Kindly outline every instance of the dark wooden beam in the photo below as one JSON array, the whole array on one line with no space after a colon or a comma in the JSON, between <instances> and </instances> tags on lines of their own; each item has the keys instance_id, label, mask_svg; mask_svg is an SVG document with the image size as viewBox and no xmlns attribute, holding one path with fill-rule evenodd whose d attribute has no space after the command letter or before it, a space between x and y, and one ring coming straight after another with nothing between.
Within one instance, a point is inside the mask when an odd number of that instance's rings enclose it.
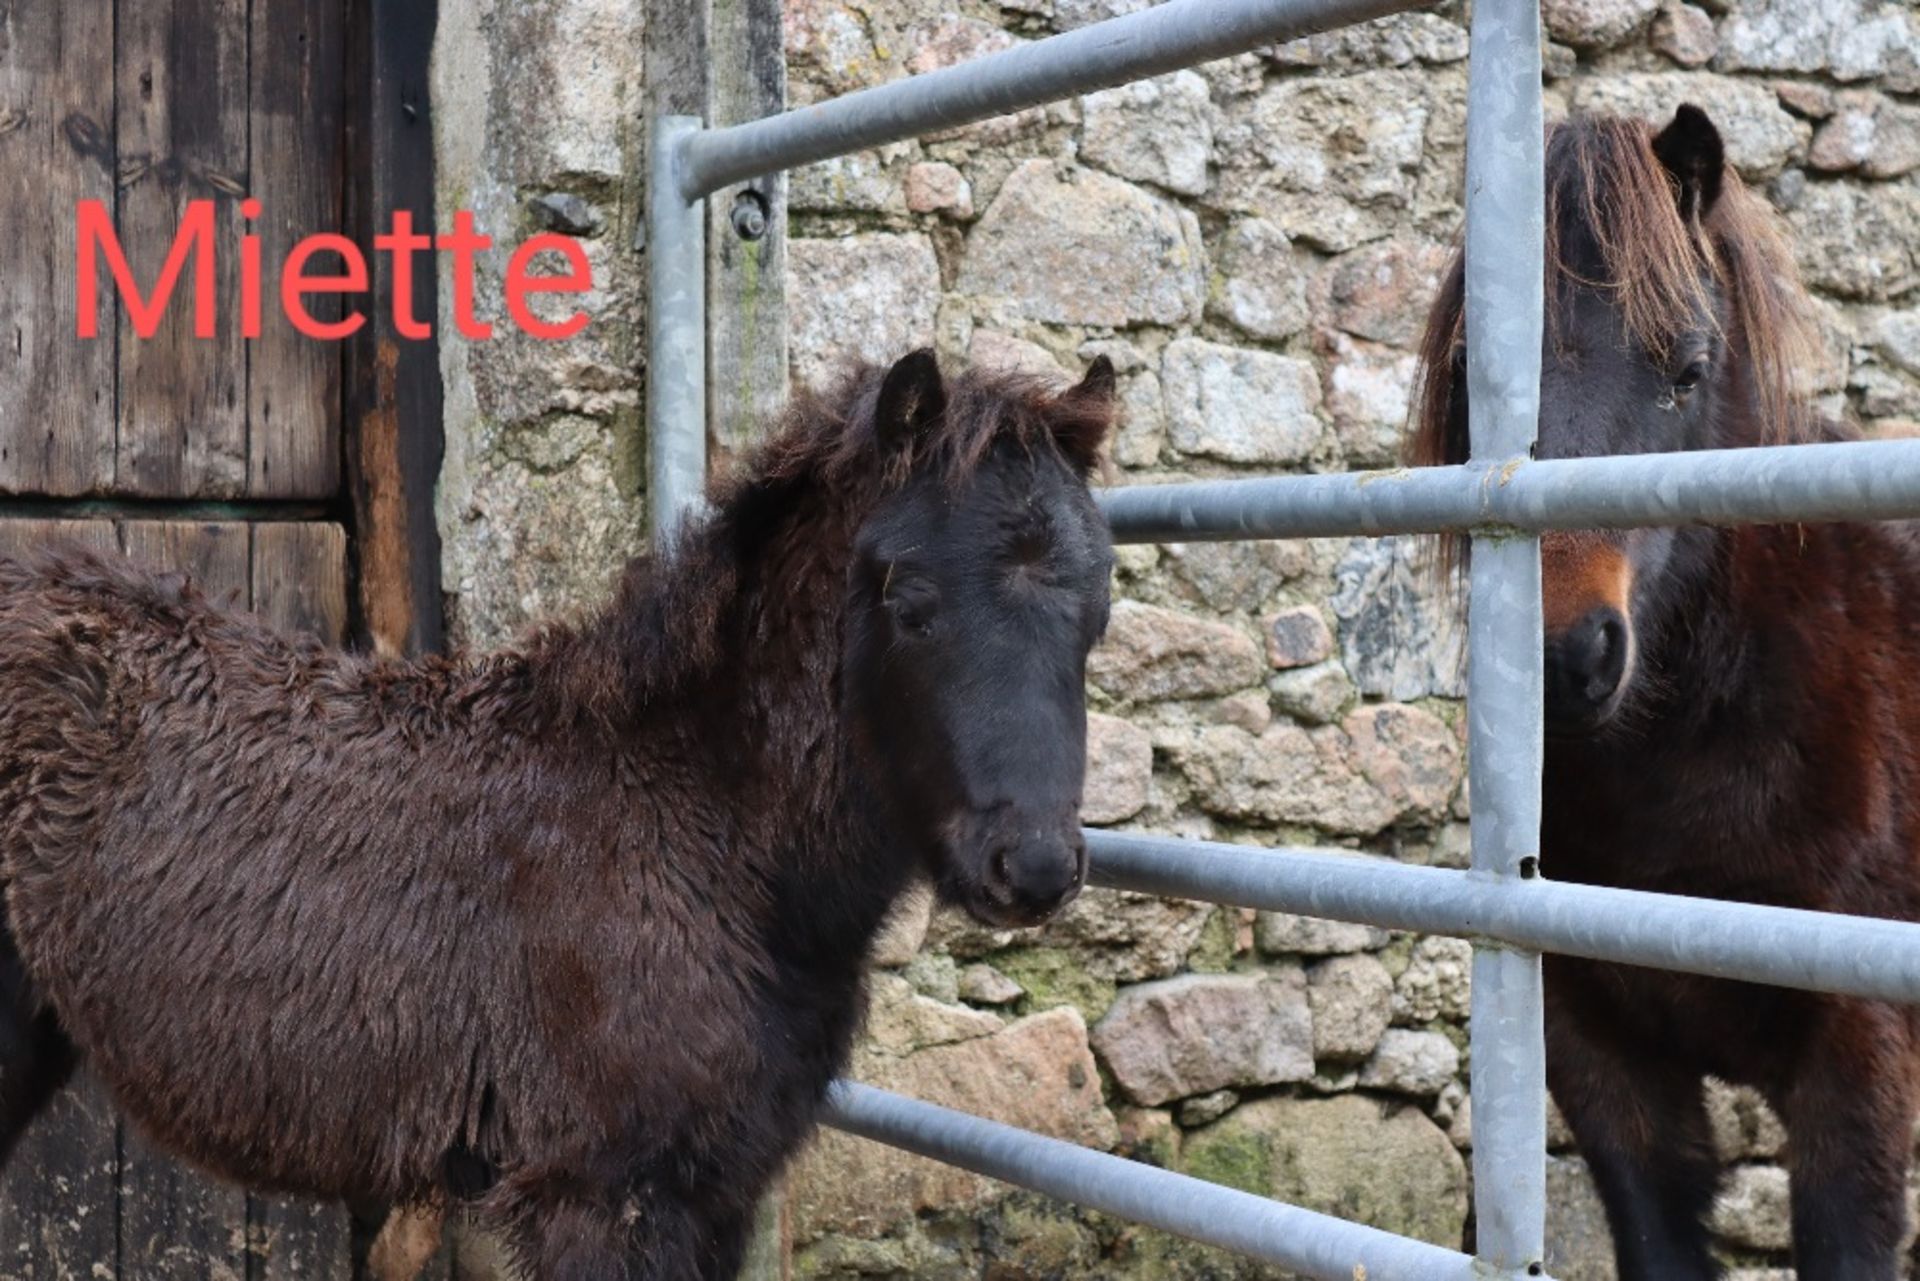
<instances>
[{"instance_id":1,"label":"dark wooden beam","mask_svg":"<svg viewBox=\"0 0 1920 1281\"><path fill-rule=\"evenodd\" d=\"M355 639L385 653L416 653L440 649L444 642L439 545L432 501L444 450L438 341L403 339L392 328L394 282L383 257L371 254L373 235L389 228L394 211L410 210L416 231L436 228L429 66L438 10L436 0L351 0L348 52L347 209L353 235L373 261L367 323L349 344L346 461L356 565L352 621ZM437 316L437 274L423 263L413 274L412 315L425 319Z\"/></svg>"},{"instance_id":2,"label":"dark wooden beam","mask_svg":"<svg viewBox=\"0 0 1920 1281\"><path fill-rule=\"evenodd\" d=\"M714 468L752 444L782 406L789 390L786 303L787 175L778 172L723 190L708 201L709 459ZM724 126L780 113L786 107L786 67L781 0L713 0L709 41L712 53L709 124Z\"/></svg>"}]
</instances>

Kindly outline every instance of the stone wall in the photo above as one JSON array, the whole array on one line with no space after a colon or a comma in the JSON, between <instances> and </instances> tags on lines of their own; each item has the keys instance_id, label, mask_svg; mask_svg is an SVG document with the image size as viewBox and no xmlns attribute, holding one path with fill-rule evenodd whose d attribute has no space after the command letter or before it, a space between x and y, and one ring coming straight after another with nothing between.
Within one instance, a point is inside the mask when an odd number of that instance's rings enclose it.
<instances>
[{"instance_id":1,"label":"stone wall","mask_svg":"<svg viewBox=\"0 0 1920 1281\"><path fill-rule=\"evenodd\" d=\"M457 642L494 644L532 620L567 613L602 599L613 568L644 544L640 368L644 342L644 260L636 250L643 189L642 0L460 0L441 5L432 69L439 220L446 227L456 209L472 211L476 227L497 242L476 270L476 315L494 326L491 340L467 342L455 331L451 282L443 273L440 322L447 450L437 500L449 621ZM532 307L549 320L587 309L593 321L573 339L551 343L523 335L502 312L502 283L511 249L542 230L577 236L591 266L595 289L585 297L535 294ZM534 271L561 266L536 260Z\"/></svg>"},{"instance_id":2,"label":"stone wall","mask_svg":"<svg viewBox=\"0 0 1920 1281\"><path fill-rule=\"evenodd\" d=\"M790 290L795 377L809 380L850 354L881 360L930 341L950 360L1017 364L1068 376L1102 352L1121 370L1128 420L1111 451L1117 481L1363 468L1395 461L1421 315L1459 224L1467 44L1463 5L1450 4L809 169L794 176ZM1459 942L1093 890L1046 930L996 934L913 903L882 942L860 1077L1076 1140L1455 1246L1471 1243L1466 1036L1468 950ZM1258 844L1311 843L1374 858L1461 867L1468 853L1458 630L1413 540L1123 548L1111 635L1093 661L1090 822ZM638 259L633 246L638 0L549 0L452 14L437 63L445 196L504 223L580 230L604 282L597 321L573 344L448 345L450 459L440 502L455 633L488 641L541 614L593 599L638 533ZM1667 113L1682 100L1706 105L1726 133L1734 164L1783 211L1833 337L1824 400L1877 434L1920 431L1920 16L1879 0L1549 0L1548 107ZM1229 1277L1262 1275L1225 1257L831 1134L800 1162L789 1191L799 1277ZM1143 6L1143 0L789 0L786 35L796 103L930 69ZM1783 1265L1786 1227L1779 1127L1749 1095L1715 1090L1715 1127L1731 1175L1716 1219L1728 1257L1751 1269ZM1585 1167L1553 1128L1553 1274L1570 1281L1613 1276Z\"/></svg>"}]
</instances>

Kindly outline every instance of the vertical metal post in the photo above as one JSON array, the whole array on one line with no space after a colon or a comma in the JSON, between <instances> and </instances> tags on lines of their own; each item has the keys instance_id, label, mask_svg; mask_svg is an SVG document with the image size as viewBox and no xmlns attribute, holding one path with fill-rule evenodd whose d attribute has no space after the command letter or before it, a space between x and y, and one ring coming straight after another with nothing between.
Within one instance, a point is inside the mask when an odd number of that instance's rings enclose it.
<instances>
[{"instance_id":1,"label":"vertical metal post","mask_svg":"<svg viewBox=\"0 0 1920 1281\"><path fill-rule=\"evenodd\" d=\"M1537 434L1543 315L1544 197L1539 0L1476 0L1472 13L1467 163L1466 321L1471 450L1474 460L1496 464L1529 456ZM1534 535L1476 536L1471 554L1468 698L1473 870L1488 877L1537 875L1543 745L1542 637L1539 539ZM1479 1257L1496 1276L1539 1275L1544 1254L1546 1093L1540 954L1481 943L1475 950L1471 1027L1475 1197Z\"/></svg>"},{"instance_id":2,"label":"vertical metal post","mask_svg":"<svg viewBox=\"0 0 1920 1281\"><path fill-rule=\"evenodd\" d=\"M656 118L652 131L647 200L647 245L650 297L647 381L650 533L655 550L665 549L685 513L703 497L706 467L706 223L704 199L689 200L681 193L679 141L703 128L696 116L664 115Z\"/></svg>"}]
</instances>

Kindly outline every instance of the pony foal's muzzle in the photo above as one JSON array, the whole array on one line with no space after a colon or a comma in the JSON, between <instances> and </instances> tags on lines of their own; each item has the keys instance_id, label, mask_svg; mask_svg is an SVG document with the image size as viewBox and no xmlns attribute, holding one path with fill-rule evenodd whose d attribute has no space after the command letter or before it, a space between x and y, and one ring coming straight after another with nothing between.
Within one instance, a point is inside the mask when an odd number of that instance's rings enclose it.
<instances>
[{"instance_id":1,"label":"pony foal's muzzle","mask_svg":"<svg viewBox=\"0 0 1920 1281\"><path fill-rule=\"evenodd\" d=\"M973 868L972 876L962 875L962 901L976 917L1001 928L1039 924L1072 902L1084 884L1088 867L1086 843L1072 815L1067 821L1035 821L1007 806L967 817L957 824L956 843L964 851L956 866Z\"/></svg>"}]
</instances>

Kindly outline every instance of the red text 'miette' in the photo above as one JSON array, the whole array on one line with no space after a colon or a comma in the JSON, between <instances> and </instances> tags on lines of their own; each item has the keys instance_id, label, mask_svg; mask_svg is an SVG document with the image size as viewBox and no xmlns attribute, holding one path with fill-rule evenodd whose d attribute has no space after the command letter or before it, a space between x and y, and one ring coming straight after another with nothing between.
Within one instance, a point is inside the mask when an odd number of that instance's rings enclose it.
<instances>
[{"instance_id":1,"label":"red text 'miette'","mask_svg":"<svg viewBox=\"0 0 1920 1281\"><path fill-rule=\"evenodd\" d=\"M99 264L103 257L136 335L148 339L157 332L182 276L192 266L193 336L211 340L217 332L215 204L207 198L190 201L150 294L140 293L105 202L85 199L77 206L76 293L79 338L98 338ZM470 211L455 212L452 232L432 235L414 229L410 211L394 211L388 231L374 235L374 252L389 256L394 333L406 340L430 339L432 324L412 313L417 255L436 251L450 255L455 328L469 341L492 338L493 326L475 312L475 264L477 255L493 247L493 239L476 231ZM352 239L322 232L298 241L278 271L278 300L288 320L301 334L320 340L341 340L361 330L367 315L349 304L340 320L321 320L308 309L309 294L367 294L370 276L366 257ZM527 302L534 293L583 293L592 288L591 267L579 242L557 233L541 233L526 240L512 254L504 280L504 303L515 325L533 337L552 340L571 338L590 322L584 311L555 322L541 319ZM260 337L263 306L262 254L259 236L248 231L239 240L241 335L248 340ZM560 253L568 265L564 275L529 275L532 260L543 252ZM250 197L239 204L243 219L258 219L262 205ZM322 254L338 259L332 272L315 271L311 260Z\"/></svg>"}]
</instances>

